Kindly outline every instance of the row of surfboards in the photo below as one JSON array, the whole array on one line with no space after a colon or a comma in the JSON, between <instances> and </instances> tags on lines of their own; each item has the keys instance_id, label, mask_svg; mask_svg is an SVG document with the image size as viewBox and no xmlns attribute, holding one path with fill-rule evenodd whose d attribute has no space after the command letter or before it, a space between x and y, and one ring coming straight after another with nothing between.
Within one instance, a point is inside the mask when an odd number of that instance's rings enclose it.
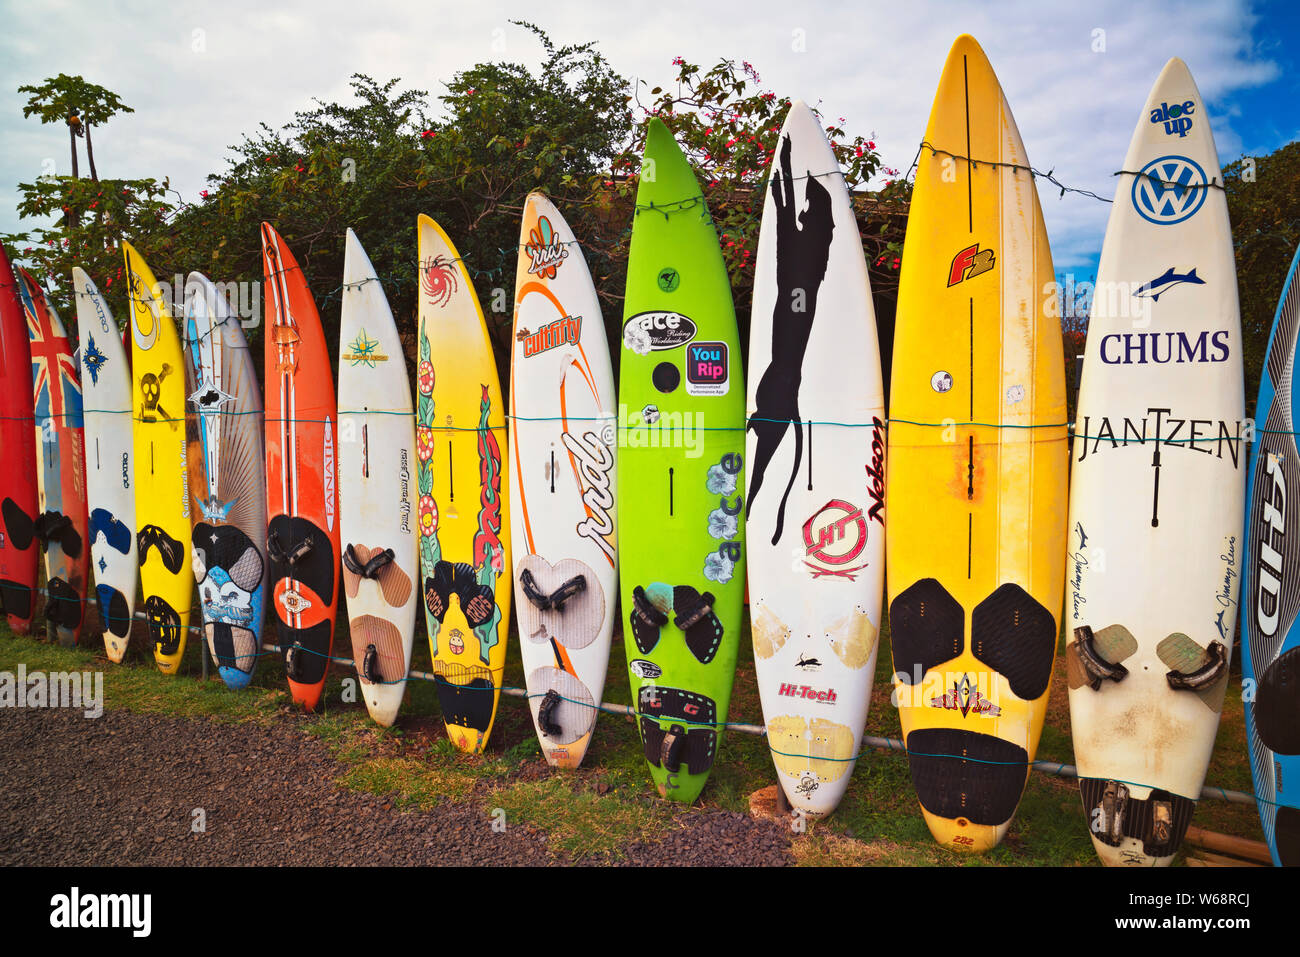
<instances>
[{"instance_id":1,"label":"row of surfboards","mask_svg":"<svg viewBox=\"0 0 1300 957\"><path fill-rule=\"evenodd\" d=\"M650 120L631 241L617 394L598 299L576 238L550 201L530 194L521 225L507 417L478 298L454 245L432 219L420 217L416 388L413 402L401 338L375 272L353 232L346 239L337 396L318 315L301 269L271 225L261 228L265 278L265 410L245 337L221 294L201 274L190 274L180 335L147 265L125 243L131 358L89 276L74 270L81 348L75 353L36 281L0 262L3 365L4 522L0 582L11 626L24 631L34 606L35 539L45 546L51 620L61 640L76 640L91 560L109 655L120 661L134 605L136 567L158 666L173 673L185 646L193 568L209 651L232 688L247 684L259 651L264 607L272 607L294 699L310 709L320 700L342 586L358 674L373 719L393 723L409 671L418 602L424 611L439 699L451 740L471 753L485 747L497 711L513 597L532 716L547 761L568 768L584 760L604 686L619 592L636 722L654 783L665 797L692 802L702 790L723 742L747 581L755 663L769 745L787 801L805 814L831 813L850 781L871 696L887 564L894 691L919 802L936 840L962 851L995 847L1013 819L1042 730L1058 635L1068 622L1066 665L1084 823L1107 864L1168 864L1182 840L1206 774L1223 701L1243 574L1247 729L1265 833L1278 863L1298 860L1297 741L1296 529L1286 499L1300 469L1291 420L1297 305L1293 269L1270 345L1253 446L1244 419L1240 328L1230 230L1208 115L1186 66L1171 59L1153 88L1130 146L1103 247L1071 448L1050 252L1028 159L998 81L978 44L964 35L951 48L925 135L905 241L888 414L868 275L850 197L815 113L794 102L775 151L758 246L746 391L730 284L696 176L665 125ZM1243 534L1244 472L1250 473L1251 505Z\"/></svg>"}]
</instances>

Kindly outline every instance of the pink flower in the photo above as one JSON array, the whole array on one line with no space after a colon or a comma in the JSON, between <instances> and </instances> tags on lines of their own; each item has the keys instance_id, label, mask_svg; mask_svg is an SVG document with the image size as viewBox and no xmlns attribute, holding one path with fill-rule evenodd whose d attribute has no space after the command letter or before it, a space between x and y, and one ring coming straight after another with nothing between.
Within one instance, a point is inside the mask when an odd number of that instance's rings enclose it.
<instances>
[{"instance_id":1,"label":"pink flower","mask_svg":"<svg viewBox=\"0 0 1300 957\"><path fill-rule=\"evenodd\" d=\"M420 394L428 396L432 394L435 378L434 368L432 364L429 360L422 360L419 365L417 370L418 378L418 385Z\"/></svg>"}]
</instances>

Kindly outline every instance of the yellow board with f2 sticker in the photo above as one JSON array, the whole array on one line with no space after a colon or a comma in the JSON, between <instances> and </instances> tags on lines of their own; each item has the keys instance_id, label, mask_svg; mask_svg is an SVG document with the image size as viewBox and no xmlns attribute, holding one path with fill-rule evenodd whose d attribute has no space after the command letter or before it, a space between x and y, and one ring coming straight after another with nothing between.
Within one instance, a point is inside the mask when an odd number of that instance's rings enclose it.
<instances>
[{"instance_id":1,"label":"yellow board with f2 sticker","mask_svg":"<svg viewBox=\"0 0 1300 957\"><path fill-rule=\"evenodd\" d=\"M148 635L160 671L175 675L184 652L194 583L190 560L191 528L186 462L185 395L185 366L179 336L168 305L149 267L130 244L124 243L132 341L133 423L137 548Z\"/></svg>"},{"instance_id":2,"label":"yellow board with f2 sticker","mask_svg":"<svg viewBox=\"0 0 1300 957\"><path fill-rule=\"evenodd\" d=\"M891 524L886 544L891 646L901 723L920 806L937 841L958 850L985 851L1002 840L1019 803L1044 721L1064 590L1067 445L1063 353L1058 320L1046 310L1053 276L1046 232L1026 153L995 74L977 42L962 35L949 53L931 115L921 156L905 243L896 327L887 464Z\"/></svg>"},{"instance_id":3,"label":"yellow board with f2 sticker","mask_svg":"<svg viewBox=\"0 0 1300 957\"><path fill-rule=\"evenodd\" d=\"M448 735L458 749L475 754L484 749L493 725L504 675L511 596L509 539L508 488L503 459L506 442L505 415L498 376L485 321L470 276L450 239L430 217L421 215L418 221L419 274L417 400L418 518L422 593L438 697Z\"/></svg>"}]
</instances>

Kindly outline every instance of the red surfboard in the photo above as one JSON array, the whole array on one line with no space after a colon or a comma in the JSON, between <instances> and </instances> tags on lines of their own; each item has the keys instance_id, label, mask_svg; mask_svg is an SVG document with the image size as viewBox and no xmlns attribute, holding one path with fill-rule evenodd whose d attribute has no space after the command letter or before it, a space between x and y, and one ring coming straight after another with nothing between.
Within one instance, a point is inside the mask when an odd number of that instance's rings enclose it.
<instances>
[{"instance_id":1,"label":"red surfboard","mask_svg":"<svg viewBox=\"0 0 1300 957\"><path fill-rule=\"evenodd\" d=\"M65 645L75 645L80 638L84 616L90 554L84 456L82 395L74 351L61 321L47 301L42 287L26 270L20 270L19 294L23 306L29 341L39 482L39 514L35 523L36 536L46 552L46 614L50 636Z\"/></svg>"},{"instance_id":2,"label":"red surfboard","mask_svg":"<svg viewBox=\"0 0 1300 957\"><path fill-rule=\"evenodd\" d=\"M268 223L261 224L265 285L265 419L267 468L269 584L293 702L314 711L321 698L332 648L337 606L340 558L335 452L337 409L331 367L319 315L301 268L277 232Z\"/></svg>"},{"instance_id":3,"label":"red surfboard","mask_svg":"<svg viewBox=\"0 0 1300 957\"><path fill-rule=\"evenodd\" d=\"M0 604L14 633L28 634L34 611L38 564L38 545L35 534L38 504L30 346L16 279L6 252L0 245L0 454L5 464L0 470Z\"/></svg>"}]
</instances>

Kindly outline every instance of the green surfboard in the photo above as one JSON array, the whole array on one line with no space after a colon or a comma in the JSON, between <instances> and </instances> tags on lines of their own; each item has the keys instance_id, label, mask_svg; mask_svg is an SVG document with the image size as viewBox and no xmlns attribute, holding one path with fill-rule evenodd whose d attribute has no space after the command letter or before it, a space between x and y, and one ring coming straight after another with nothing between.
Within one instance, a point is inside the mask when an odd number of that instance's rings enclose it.
<instances>
[{"instance_id":1,"label":"green surfboard","mask_svg":"<svg viewBox=\"0 0 1300 957\"><path fill-rule=\"evenodd\" d=\"M689 803L700 795L719 750L732 687L741 621L745 575L743 544L745 387L731 290L715 229L693 171L668 129L656 119L650 120L630 245L620 368L620 447L619 456L620 585L633 705L650 772L661 796Z\"/></svg>"}]
</instances>

